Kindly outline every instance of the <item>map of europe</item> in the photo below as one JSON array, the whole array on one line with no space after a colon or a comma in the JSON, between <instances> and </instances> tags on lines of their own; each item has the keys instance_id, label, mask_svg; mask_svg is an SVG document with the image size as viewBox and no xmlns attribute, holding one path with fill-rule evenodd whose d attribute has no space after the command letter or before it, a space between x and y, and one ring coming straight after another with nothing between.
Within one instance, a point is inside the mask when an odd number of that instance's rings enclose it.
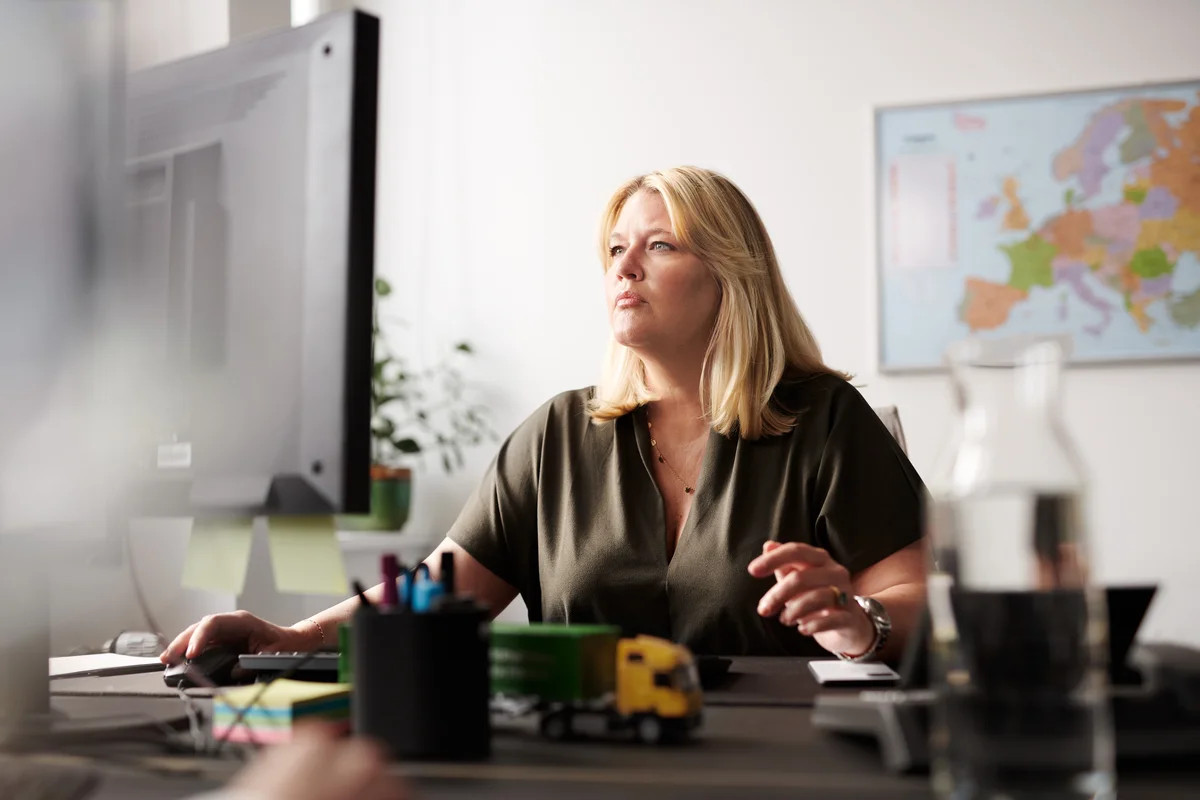
<instances>
[{"instance_id":1,"label":"map of europe","mask_svg":"<svg viewBox=\"0 0 1200 800\"><path fill-rule=\"evenodd\" d=\"M1200 356L1200 84L1191 84L886 110L877 115L878 140L880 356L883 369L936 368L949 344L966 336L1070 335L1074 361L1120 361Z\"/></svg>"}]
</instances>

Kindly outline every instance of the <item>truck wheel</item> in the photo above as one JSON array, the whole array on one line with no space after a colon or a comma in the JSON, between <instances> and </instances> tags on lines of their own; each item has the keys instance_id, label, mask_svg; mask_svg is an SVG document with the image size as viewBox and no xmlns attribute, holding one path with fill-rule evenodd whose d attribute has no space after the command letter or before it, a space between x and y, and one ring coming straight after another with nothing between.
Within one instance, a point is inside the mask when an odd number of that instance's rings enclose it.
<instances>
[{"instance_id":1,"label":"truck wheel","mask_svg":"<svg viewBox=\"0 0 1200 800\"><path fill-rule=\"evenodd\" d=\"M663 739L663 727L659 719L653 716L645 716L638 721L636 730L639 740L648 744L657 744Z\"/></svg>"},{"instance_id":2,"label":"truck wheel","mask_svg":"<svg viewBox=\"0 0 1200 800\"><path fill-rule=\"evenodd\" d=\"M544 716L541 721L541 732L544 737L556 741L560 741L568 738L571 732L571 720L569 714L562 712L553 712Z\"/></svg>"}]
</instances>

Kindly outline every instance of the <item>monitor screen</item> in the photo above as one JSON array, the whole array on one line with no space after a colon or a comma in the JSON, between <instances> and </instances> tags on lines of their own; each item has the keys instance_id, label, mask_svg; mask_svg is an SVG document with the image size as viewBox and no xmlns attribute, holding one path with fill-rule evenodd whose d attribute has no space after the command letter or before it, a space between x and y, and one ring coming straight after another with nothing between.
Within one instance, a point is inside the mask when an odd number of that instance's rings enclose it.
<instances>
[{"instance_id":1,"label":"monitor screen","mask_svg":"<svg viewBox=\"0 0 1200 800\"><path fill-rule=\"evenodd\" d=\"M328 15L308 25L236 43L222 49L131 74L128 80L126 146L127 247L117 297L133 371L145 380L125 398L123 408L134 407L126 446L140 471L138 500L164 512L194 515L365 512L369 510L371 322L378 24L360 11Z\"/></svg>"}]
</instances>

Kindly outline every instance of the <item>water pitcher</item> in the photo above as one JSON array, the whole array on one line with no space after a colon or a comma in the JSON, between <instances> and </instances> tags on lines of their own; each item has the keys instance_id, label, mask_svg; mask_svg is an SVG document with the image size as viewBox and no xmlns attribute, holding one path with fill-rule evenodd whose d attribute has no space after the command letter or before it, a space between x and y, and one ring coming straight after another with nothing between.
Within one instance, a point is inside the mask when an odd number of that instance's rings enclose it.
<instances>
[{"instance_id":1,"label":"water pitcher","mask_svg":"<svg viewBox=\"0 0 1200 800\"><path fill-rule=\"evenodd\" d=\"M960 342L947 352L957 409L954 435L931 479L927 523L933 555L929 579L932 685L936 699L931 741L934 789L941 798L1004 800L1114 798L1113 740L1106 688L1106 614L1103 594L1089 573L1087 530L1083 509L1085 476L1061 422L1058 391L1065 355L1064 344L1051 338Z\"/></svg>"}]
</instances>

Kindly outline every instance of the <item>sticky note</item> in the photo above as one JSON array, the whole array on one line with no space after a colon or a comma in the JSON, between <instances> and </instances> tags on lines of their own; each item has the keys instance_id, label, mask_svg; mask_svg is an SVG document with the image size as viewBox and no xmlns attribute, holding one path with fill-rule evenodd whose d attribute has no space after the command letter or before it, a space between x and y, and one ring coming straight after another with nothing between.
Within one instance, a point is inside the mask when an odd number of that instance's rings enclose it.
<instances>
[{"instance_id":1,"label":"sticky note","mask_svg":"<svg viewBox=\"0 0 1200 800\"><path fill-rule=\"evenodd\" d=\"M225 520L194 520L189 539L184 571L181 582L184 587L239 594L244 586L249 562L253 529L251 519L229 519Z\"/></svg>"},{"instance_id":2,"label":"sticky note","mask_svg":"<svg viewBox=\"0 0 1200 800\"><path fill-rule=\"evenodd\" d=\"M276 516L270 518L268 525L271 557L276 589L281 592L344 595L348 593L347 579L341 551L336 538L336 528L333 516Z\"/></svg>"}]
</instances>

